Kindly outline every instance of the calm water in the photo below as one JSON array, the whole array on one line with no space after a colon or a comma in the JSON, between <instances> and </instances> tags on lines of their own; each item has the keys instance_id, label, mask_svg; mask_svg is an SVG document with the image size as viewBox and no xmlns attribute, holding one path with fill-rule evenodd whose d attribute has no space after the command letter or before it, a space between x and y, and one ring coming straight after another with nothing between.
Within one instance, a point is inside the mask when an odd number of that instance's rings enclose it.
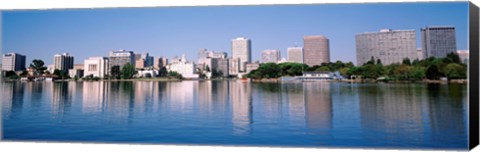
<instances>
[{"instance_id":1,"label":"calm water","mask_svg":"<svg viewBox=\"0 0 480 152\"><path fill-rule=\"evenodd\" d=\"M467 145L467 92L466 85L415 84L357 84L318 82L262 83L248 83L237 81L203 81L157 82L137 81L139 82L6 82L2 84L2 120L4 140L89 142L144 143L207 145L295 146L314 147L355 147L445 149L465 149Z\"/></svg>"}]
</instances>

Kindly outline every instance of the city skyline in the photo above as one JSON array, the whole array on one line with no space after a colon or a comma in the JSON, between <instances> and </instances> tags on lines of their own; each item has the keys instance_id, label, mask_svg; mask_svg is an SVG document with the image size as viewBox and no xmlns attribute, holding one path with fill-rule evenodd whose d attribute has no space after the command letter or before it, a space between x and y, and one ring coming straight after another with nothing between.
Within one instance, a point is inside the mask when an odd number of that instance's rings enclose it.
<instances>
[{"instance_id":1,"label":"city skyline","mask_svg":"<svg viewBox=\"0 0 480 152\"><path fill-rule=\"evenodd\" d=\"M252 61L261 61L261 51L267 49L278 49L283 54L282 58L286 58L287 48L302 43L303 36L314 35L324 35L330 39L330 61L334 62L338 60L356 63L355 48L355 34L382 29L415 29L417 36L416 47L421 48L420 35L420 28L427 26L438 26L447 25L456 27L457 50L467 50L467 17L463 17L467 12L467 2L447 2L445 3L409 3L387 4L383 3L358 5L354 4L287 5L283 6L242 6L202 7L170 7L148 8L134 8L62 10L3 11L3 53L14 52L27 55L27 66L35 57L44 60L47 65L52 64L51 55L66 52L75 57L75 63L81 63L89 57L98 56L108 56L108 52L122 49L142 53L148 53L155 57L163 56L170 58L183 54L190 60L195 61L198 50L204 48L227 52L229 57L233 56L230 41L237 37L245 37L251 40L252 50ZM97 20L89 17L96 14ZM221 11L222 15L215 15Z\"/></svg>"}]
</instances>

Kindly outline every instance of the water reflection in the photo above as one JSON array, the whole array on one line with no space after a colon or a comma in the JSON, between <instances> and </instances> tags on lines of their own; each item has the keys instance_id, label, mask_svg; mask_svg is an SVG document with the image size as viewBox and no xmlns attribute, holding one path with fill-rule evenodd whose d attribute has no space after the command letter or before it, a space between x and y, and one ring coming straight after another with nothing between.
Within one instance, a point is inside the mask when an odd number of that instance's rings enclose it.
<instances>
[{"instance_id":1,"label":"water reflection","mask_svg":"<svg viewBox=\"0 0 480 152\"><path fill-rule=\"evenodd\" d=\"M332 126L332 104L330 92L330 83L324 82L312 82L303 84L304 96L306 104L306 119L307 127L310 128L316 129L315 132L316 133L324 135L330 135L328 134Z\"/></svg>"},{"instance_id":2,"label":"water reflection","mask_svg":"<svg viewBox=\"0 0 480 152\"><path fill-rule=\"evenodd\" d=\"M467 145L467 102L465 85L413 84L348 84L323 82L253 83L238 81L221 80L217 81L187 81L169 82L131 81L105 82L101 81L69 82L5 82L2 86L2 110L6 139L19 138L29 139L48 138L41 134L47 127L50 134L66 133L76 129L82 133L70 134L72 139L88 139L95 140L101 135L108 141L127 141L166 142L172 143L183 142L213 143L220 141L227 143L245 143L256 144L282 142L288 145L359 145L382 146L462 147ZM36 127L35 122L44 127ZM59 135L51 138L56 140Z\"/></svg>"},{"instance_id":3,"label":"water reflection","mask_svg":"<svg viewBox=\"0 0 480 152\"><path fill-rule=\"evenodd\" d=\"M247 83L239 81L230 81L229 83L229 87L230 99L232 107L232 116L233 130L233 134L238 135L246 135L250 133L251 131L251 127L250 127L253 122L252 119L252 108L251 83Z\"/></svg>"}]
</instances>

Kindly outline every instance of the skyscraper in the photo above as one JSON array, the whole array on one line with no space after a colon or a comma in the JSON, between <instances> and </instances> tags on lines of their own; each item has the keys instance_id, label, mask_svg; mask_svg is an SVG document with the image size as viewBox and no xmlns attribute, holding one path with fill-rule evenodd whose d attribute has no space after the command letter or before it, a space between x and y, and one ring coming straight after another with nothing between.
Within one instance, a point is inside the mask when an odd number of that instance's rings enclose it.
<instances>
[{"instance_id":1,"label":"skyscraper","mask_svg":"<svg viewBox=\"0 0 480 152\"><path fill-rule=\"evenodd\" d=\"M304 63L310 66L319 65L323 63L329 63L330 61L329 44L329 40L327 37L323 36L304 36L304 40L303 59Z\"/></svg>"},{"instance_id":2,"label":"skyscraper","mask_svg":"<svg viewBox=\"0 0 480 152\"><path fill-rule=\"evenodd\" d=\"M456 46L455 27L447 26L440 26L436 27L429 27L421 28L422 45L422 49L426 55L425 58L432 57L438 57L436 58L445 57L449 53L456 52Z\"/></svg>"},{"instance_id":3,"label":"skyscraper","mask_svg":"<svg viewBox=\"0 0 480 152\"><path fill-rule=\"evenodd\" d=\"M279 50L266 50L262 51L262 62L265 63L271 62L272 63L276 63L281 60L281 55Z\"/></svg>"},{"instance_id":4,"label":"skyscraper","mask_svg":"<svg viewBox=\"0 0 480 152\"><path fill-rule=\"evenodd\" d=\"M23 55L15 53L6 53L8 54L4 54L2 58L2 70L5 71L21 71L25 70L25 67L26 57Z\"/></svg>"},{"instance_id":5,"label":"skyscraper","mask_svg":"<svg viewBox=\"0 0 480 152\"><path fill-rule=\"evenodd\" d=\"M303 63L303 48L301 47L289 47L287 50L287 57L288 62L301 63Z\"/></svg>"},{"instance_id":6,"label":"skyscraper","mask_svg":"<svg viewBox=\"0 0 480 152\"><path fill-rule=\"evenodd\" d=\"M159 69L165 67L168 63L168 59L165 57L158 57L160 58L156 58L154 62L154 68Z\"/></svg>"},{"instance_id":7,"label":"skyscraper","mask_svg":"<svg viewBox=\"0 0 480 152\"><path fill-rule=\"evenodd\" d=\"M251 40L243 37L238 37L240 38L233 39L232 42L232 58L238 58L240 59L239 70L240 72L244 72L246 69L245 64L251 62Z\"/></svg>"},{"instance_id":8,"label":"skyscraper","mask_svg":"<svg viewBox=\"0 0 480 152\"><path fill-rule=\"evenodd\" d=\"M69 55L68 53L65 53L61 54L55 54L54 57L54 69L66 72L68 72L69 69L73 69L74 63L74 57Z\"/></svg>"},{"instance_id":9,"label":"skyscraper","mask_svg":"<svg viewBox=\"0 0 480 152\"><path fill-rule=\"evenodd\" d=\"M413 60L418 58L416 46L416 34L415 30L399 30L383 29L378 32L369 32L358 34L356 36L356 45L357 65L362 65L367 62L373 57L376 62L380 58L381 63L386 65L394 63L400 63L406 58Z\"/></svg>"}]
</instances>

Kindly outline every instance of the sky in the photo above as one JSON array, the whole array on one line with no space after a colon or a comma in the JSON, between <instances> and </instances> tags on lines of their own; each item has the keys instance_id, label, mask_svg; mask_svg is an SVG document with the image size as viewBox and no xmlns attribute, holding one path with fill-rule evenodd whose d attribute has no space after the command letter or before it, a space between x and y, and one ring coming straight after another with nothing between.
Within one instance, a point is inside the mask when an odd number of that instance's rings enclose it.
<instances>
[{"instance_id":1,"label":"sky","mask_svg":"<svg viewBox=\"0 0 480 152\"><path fill-rule=\"evenodd\" d=\"M204 48L210 50L227 52L231 56L231 40L237 37L245 37L252 40L252 61L260 60L261 51L268 49L280 49L282 57L287 58L286 49L295 45L303 46L303 36L314 35L323 35L330 39L330 58L332 63L338 60L356 63L355 40L355 35L364 32L376 32L382 29L415 29L417 34L417 48L421 48L420 35L420 28L427 26L456 26L457 50L466 50L468 37L468 2L424 3L394 3L348 4L280 5L234 6L168 7L133 8L58 9L54 10L10 10L2 12L2 53L11 52L19 53L27 56L27 66L34 59L42 59L47 64L53 64L53 54L66 52L74 56L76 64L83 63L85 58L97 56L108 56L109 51L119 50L123 49L141 53L147 52L156 57L164 56L170 58L185 54L188 60L197 61L197 55L199 50Z\"/></svg>"}]
</instances>

